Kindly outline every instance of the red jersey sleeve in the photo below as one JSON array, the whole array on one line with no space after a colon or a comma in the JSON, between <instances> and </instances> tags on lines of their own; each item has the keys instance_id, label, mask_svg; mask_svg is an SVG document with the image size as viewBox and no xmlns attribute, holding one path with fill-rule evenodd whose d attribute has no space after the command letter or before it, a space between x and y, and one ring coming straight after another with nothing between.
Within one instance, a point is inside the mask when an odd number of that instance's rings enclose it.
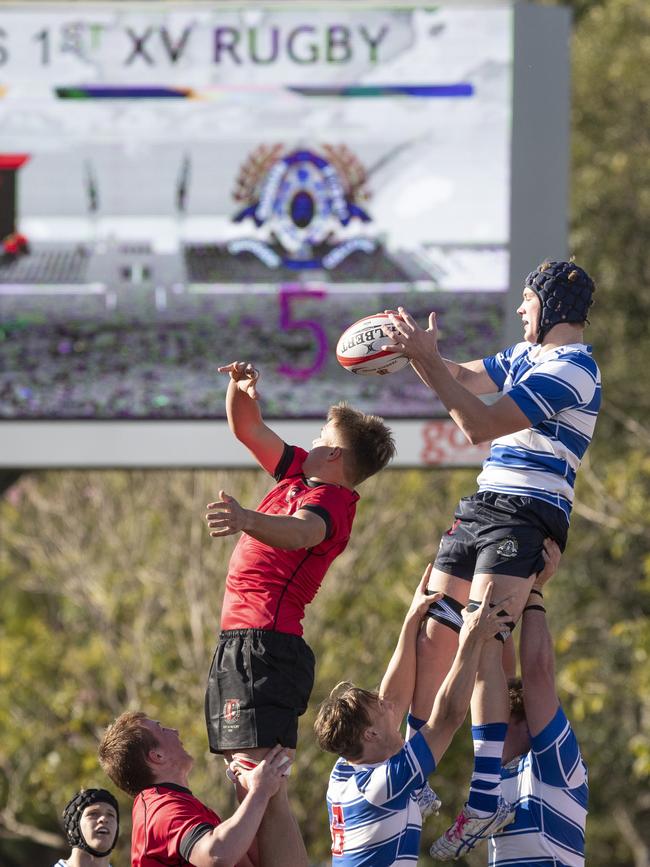
<instances>
[{"instance_id":1,"label":"red jersey sleeve","mask_svg":"<svg viewBox=\"0 0 650 867\"><path fill-rule=\"evenodd\" d=\"M354 505L359 496L354 492L333 484L321 483L309 489L302 495L299 508L313 512L323 519L326 525L326 534L324 542L320 543L322 545L329 541L340 541L347 540L351 531L352 520L354 516Z\"/></svg>"},{"instance_id":2,"label":"red jersey sleeve","mask_svg":"<svg viewBox=\"0 0 650 867\"><path fill-rule=\"evenodd\" d=\"M301 474L303 464L309 452L297 446L292 446L285 443L283 453L273 474L276 482Z\"/></svg>"},{"instance_id":3,"label":"red jersey sleeve","mask_svg":"<svg viewBox=\"0 0 650 867\"><path fill-rule=\"evenodd\" d=\"M170 792L158 802L150 813L147 831L147 849L149 854L157 853L170 860L169 863L176 863L179 857L187 861L194 845L202 836L220 824L220 819L216 814L191 795L183 793Z\"/></svg>"}]
</instances>

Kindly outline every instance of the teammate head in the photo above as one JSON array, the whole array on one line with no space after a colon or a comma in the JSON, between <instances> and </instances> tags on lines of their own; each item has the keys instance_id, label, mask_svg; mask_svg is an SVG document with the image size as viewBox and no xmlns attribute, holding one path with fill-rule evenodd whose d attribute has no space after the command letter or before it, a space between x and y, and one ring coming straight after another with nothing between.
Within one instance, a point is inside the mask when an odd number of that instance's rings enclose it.
<instances>
[{"instance_id":1,"label":"teammate head","mask_svg":"<svg viewBox=\"0 0 650 867\"><path fill-rule=\"evenodd\" d=\"M143 789L153 785L167 775L172 782L172 776L188 774L194 760L184 749L177 730L165 727L140 712L125 712L106 730L99 747L99 758L102 768L113 782L122 790L135 797Z\"/></svg>"},{"instance_id":2,"label":"teammate head","mask_svg":"<svg viewBox=\"0 0 650 867\"><path fill-rule=\"evenodd\" d=\"M394 456L396 449L391 431L380 417L364 413L348 406L342 402L329 408L327 423L321 432L322 443L340 445L343 450L343 462L345 475L352 486L356 486L385 467Z\"/></svg>"},{"instance_id":3,"label":"teammate head","mask_svg":"<svg viewBox=\"0 0 650 867\"><path fill-rule=\"evenodd\" d=\"M119 833L119 805L112 793L104 789L89 788L80 790L70 799L63 812L63 824L67 840L71 847L81 849L96 857L104 857L109 855L116 845Z\"/></svg>"},{"instance_id":4,"label":"teammate head","mask_svg":"<svg viewBox=\"0 0 650 867\"><path fill-rule=\"evenodd\" d=\"M321 749L339 755L352 762L361 760L368 750L372 750L372 761L379 761L390 757L402 747L403 741L395 724L390 703L384 701L376 691L365 690L346 681L338 684L320 707L314 725L315 734Z\"/></svg>"},{"instance_id":5,"label":"teammate head","mask_svg":"<svg viewBox=\"0 0 650 867\"><path fill-rule=\"evenodd\" d=\"M584 270L574 263L561 261L545 261L526 277L524 291L524 301L517 311L527 321L526 338L530 342L541 343L554 326L565 323L583 325L588 322L587 314L592 304L595 290L594 282ZM533 293L539 303L535 321L531 321L532 317L530 310L526 305L527 291Z\"/></svg>"}]
</instances>

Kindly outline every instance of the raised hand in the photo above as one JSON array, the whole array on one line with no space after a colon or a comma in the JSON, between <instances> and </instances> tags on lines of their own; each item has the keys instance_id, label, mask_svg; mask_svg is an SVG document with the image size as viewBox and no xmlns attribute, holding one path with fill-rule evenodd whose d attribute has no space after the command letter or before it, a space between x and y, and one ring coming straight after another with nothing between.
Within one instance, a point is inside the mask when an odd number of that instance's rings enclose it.
<instances>
[{"instance_id":1,"label":"raised hand","mask_svg":"<svg viewBox=\"0 0 650 867\"><path fill-rule=\"evenodd\" d=\"M561 551L557 543L551 538L544 539L544 547L542 553L545 563L544 568L536 575L533 586L537 588L542 588L547 582L558 570L561 557Z\"/></svg>"},{"instance_id":2,"label":"raised hand","mask_svg":"<svg viewBox=\"0 0 650 867\"><path fill-rule=\"evenodd\" d=\"M230 769L243 789L249 792L260 792L270 797L276 793L287 776L292 762L290 751L277 744L266 754L265 758L250 770L245 770L236 759L231 762Z\"/></svg>"},{"instance_id":3,"label":"raised hand","mask_svg":"<svg viewBox=\"0 0 650 867\"><path fill-rule=\"evenodd\" d=\"M206 518L211 537L219 537L232 535L245 529L247 510L242 507L236 499L222 490L219 494L219 500L207 505L208 512Z\"/></svg>"},{"instance_id":4,"label":"raised hand","mask_svg":"<svg viewBox=\"0 0 650 867\"><path fill-rule=\"evenodd\" d=\"M423 618L427 611L432 604L442 598L443 594L438 592L431 594L427 593L428 582L432 569L432 564L428 564L424 572L420 582L415 592L409 608L409 615L418 615Z\"/></svg>"},{"instance_id":5,"label":"raised hand","mask_svg":"<svg viewBox=\"0 0 650 867\"><path fill-rule=\"evenodd\" d=\"M429 326L427 330L421 328L405 308L399 306L397 311L387 310L391 323L394 328L393 335L393 343L383 346L382 349L400 352L412 360L424 360L432 355L438 353L437 343L438 339L438 333L435 313L431 313L429 317Z\"/></svg>"},{"instance_id":6,"label":"raised hand","mask_svg":"<svg viewBox=\"0 0 650 867\"><path fill-rule=\"evenodd\" d=\"M252 362L242 361L234 361L229 364L218 367L218 372L223 373L228 373L232 381L236 383L238 388L249 396L252 400L256 400L260 397L257 388L257 384L259 377L259 372L254 366Z\"/></svg>"},{"instance_id":7,"label":"raised hand","mask_svg":"<svg viewBox=\"0 0 650 867\"><path fill-rule=\"evenodd\" d=\"M495 582L488 582L482 600L476 609L470 611L463 609L463 624L459 638L460 644L470 639L484 642L493 637L498 633L509 633L510 629L508 624L512 621L512 617L505 606L513 599L512 595L503 598L495 603L491 602Z\"/></svg>"}]
</instances>

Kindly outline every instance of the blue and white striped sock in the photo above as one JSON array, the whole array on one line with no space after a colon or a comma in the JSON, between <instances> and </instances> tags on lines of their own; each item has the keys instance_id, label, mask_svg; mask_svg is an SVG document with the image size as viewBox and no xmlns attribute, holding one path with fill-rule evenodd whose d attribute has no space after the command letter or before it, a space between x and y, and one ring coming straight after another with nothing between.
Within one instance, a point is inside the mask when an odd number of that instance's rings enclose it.
<instances>
[{"instance_id":1,"label":"blue and white striped sock","mask_svg":"<svg viewBox=\"0 0 650 867\"><path fill-rule=\"evenodd\" d=\"M470 791L467 805L480 816L486 816L496 812L501 791L501 772L503 748L507 729L507 723L493 723L471 727L474 747L474 768L470 785Z\"/></svg>"}]
</instances>

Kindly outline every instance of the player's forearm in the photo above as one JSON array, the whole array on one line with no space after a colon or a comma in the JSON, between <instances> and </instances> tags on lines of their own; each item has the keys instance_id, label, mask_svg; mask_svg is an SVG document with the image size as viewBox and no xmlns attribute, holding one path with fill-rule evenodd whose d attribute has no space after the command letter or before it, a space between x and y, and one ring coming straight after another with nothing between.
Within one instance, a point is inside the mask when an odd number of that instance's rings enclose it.
<instances>
[{"instance_id":1,"label":"player's forearm","mask_svg":"<svg viewBox=\"0 0 650 867\"><path fill-rule=\"evenodd\" d=\"M424 361L419 359L412 365L424 383L437 394L454 421L470 443L474 444L486 441L492 437L489 425L489 419L485 404L459 381L448 367L449 363L439 355L433 355Z\"/></svg>"},{"instance_id":2,"label":"player's forearm","mask_svg":"<svg viewBox=\"0 0 650 867\"><path fill-rule=\"evenodd\" d=\"M445 358L442 359L447 369L450 374L455 380L459 380L462 376L464 368L460 364Z\"/></svg>"},{"instance_id":3,"label":"player's forearm","mask_svg":"<svg viewBox=\"0 0 650 867\"><path fill-rule=\"evenodd\" d=\"M398 641L380 686L380 695L395 703L396 714L401 720L408 709L415 686L416 664L416 642L421 620L421 615L410 612L403 624Z\"/></svg>"},{"instance_id":4,"label":"player's forearm","mask_svg":"<svg viewBox=\"0 0 650 867\"><path fill-rule=\"evenodd\" d=\"M483 643L472 635L459 647L451 667L437 694L428 724L433 730L441 720L447 720L456 728L460 727L468 711L478 669Z\"/></svg>"},{"instance_id":5,"label":"player's forearm","mask_svg":"<svg viewBox=\"0 0 650 867\"><path fill-rule=\"evenodd\" d=\"M258 401L253 399L246 393L239 389L236 382L232 380L229 383L226 395L226 410L229 426L234 435L244 444L254 440L255 431L264 425Z\"/></svg>"},{"instance_id":6,"label":"player's forearm","mask_svg":"<svg viewBox=\"0 0 650 867\"><path fill-rule=\"evenodd\" d=\"M428 376L425 368L419 360L412 359L411 364L415 372L426 386L435 392L435 388ZM450 375L455 379L459 379L463 369L461 365L448 359L443 359L443 361Z\"/></svg>"},{"instance_id":7,"label":"player's forearm","mask_svg":"<svg viewBox=\"0 0 650 867\"><path fill-rule=\"evenodd\" d=\"M252 510L246 509L243 531L254 538L272 547L287 550L296 550L311 547L323 540L324 533L319 533L312 523L293 516L269 515Z\"/></svg>"},{"instance_id":8,"label":"player's forearm","mask_svg":"<svg viewBox=\"0 0 650 867\"><path fill-rule=\"evenodd\" d=\"M213 867L233 867L246 856L253 844L268 803L268 798L260 792L248 793L233 815L218 826L210 833L210 838L207 842L206 853L212 860Z\"/></svg>"},{"instance_id":9,"label":"player's forearm","mask_svg":"<svg viewBox=\"0 0 650 867\"><path fill-rule=\"evenodd\" d=\"M545 612L536 608L528 608L532 605L543 608L543 599L536 594L531 594L522 615L520 644L519 649L522 680L530 682L536 677L542 676L554 678L554 651L552 639L548 626Z\"/></svg>"}]
</instances>

